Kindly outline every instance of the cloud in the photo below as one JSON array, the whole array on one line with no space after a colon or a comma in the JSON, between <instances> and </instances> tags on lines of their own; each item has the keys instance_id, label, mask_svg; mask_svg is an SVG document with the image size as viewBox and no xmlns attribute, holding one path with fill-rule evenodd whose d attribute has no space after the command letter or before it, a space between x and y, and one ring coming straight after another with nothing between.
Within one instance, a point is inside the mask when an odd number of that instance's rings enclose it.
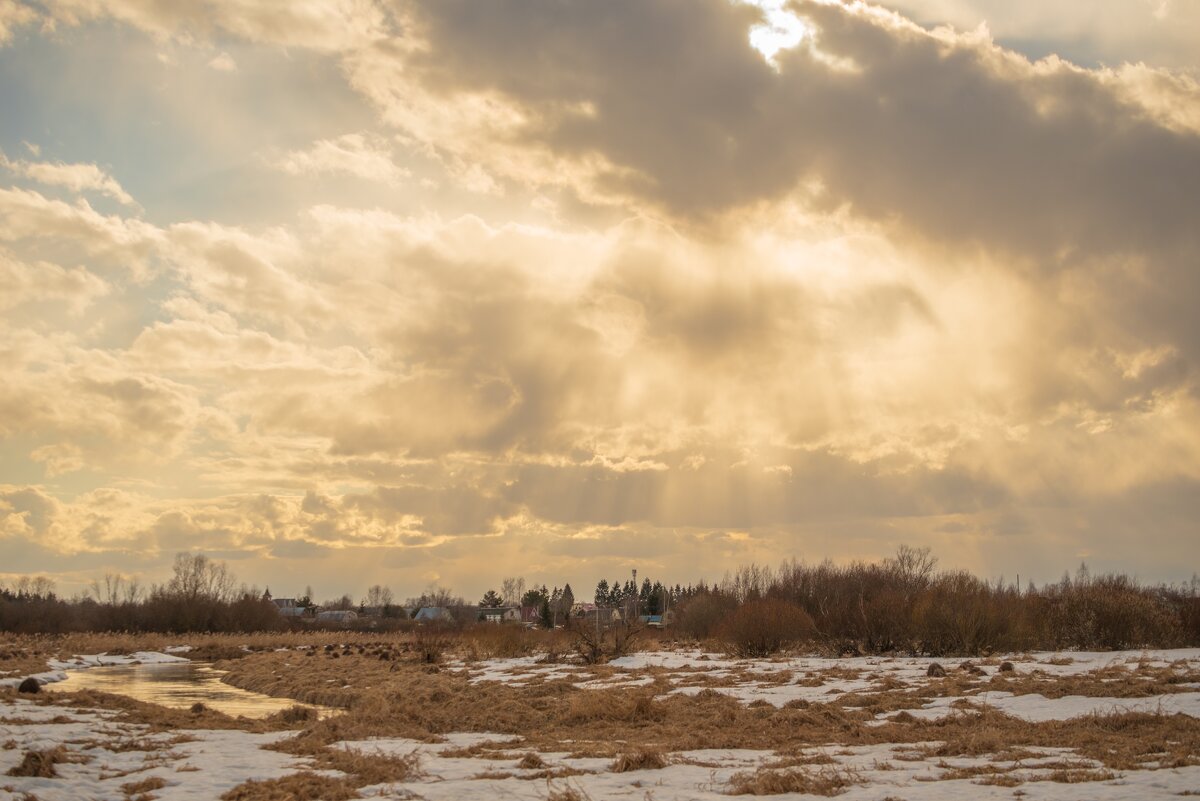
<instances>
[{"instance_id":1,"label":"cloud","mask_svg":"<svg viewBox=\"0 0 1200 801\"><path fill-rule=\"evenodd\" d=\"M397 185L410 175L409 171L394 163L388 142L380 137L362 133L348 133L333 139L317 140L308 149L288 152L272 162L273 166L287 173L298 176L322 174L343 174L391 185Z\"/></svg>"},{"instance_id":2,"label":"cloud","mask_svg":"<svg viewBox=\"0 0 1200 801\"><path fill-rule=\"evenodd\" d=\"M153 253L158 249L161 231L152 225L136 219L100 214L83 200L73 204L48 198L37 192L15 188L0 188L0 241L14 243L42 242L48 249L67 248L85 254L98 263L107 262L115 269L143 279L153 270Z\"/></svg>"},{"instance_id":3,"label":"cloud","mask_svg":"<svg viewBox=\"0 0 1200 801\"><path fill-rule=\"evenodd\" d=\"M276 0L254 0L234 2L211 0L185 4L140 0L48 0L44 4L49 16L58 23L76 26L88 21L108 19L124 23L161 38L207 41L225 35L252 42L325 51L338 51L367 44L385 37L390 28L387 15L381 4L371 0L332 0L320 3L281 3Z\"/></svg>"},{"instance_id":4,"label":"cloud","mask_svg":"<svg viewBox=\"0 0 1200 801\"><path fill-rule=\"evenodd\" d=\"M93 191L109 197L125 205L137 206L136 202L120 185L113 177L94 164L68 164L60 162L45 162L11 161L0 152L0 166L18 175L44 185L61 187L78 194L87 191Z\"/></svg>"},{"instance_id":5,"label":"cloud","mask_svg":"<svg viewBox=\"0 0 1200 801\"><path fill-rule=\"evenodd\" d=\"M0 250L0 309L10 309L28 303L42 301L62 301L72 313L77 315L98 298L107 294L110 288L104 280L82 267L68 269L45 261L29 265Z\"/></svg>"},{"instance_id":6,"label":"cloud","mask_svg":"<svg viewBox=\"0 0 1200 801\"><path fill-rule=\"evenodd\" d=\"M222 52L208 62L208 66L212 69L222 72L234 72L238 69L236 61L226 52Z\"/></svg>"},{"instance_id":7,"label":"cloud","mask_svg":"<svg viewBox=\"0 0 1200 801\"><path fill-rule=\"evenodd\" d=\"M16 29L33 23L39 19L36 11L18 0L0 0L0 47L11 41Z\"/></svg>"},{"instance_id":8,"label":"cloud","mask_svg":"<svg viewBox=\"0 0 1200 801\"><path fill-rule=\"evenodd\" d=\"M1085 547L1170 575L1166 560L1137 554L1135 520L1180 554L1189 542L1187 493L1200 481L1196 200L1200 107L1192 80L1143 65L1084 69L1058 57L1034 61L976 32L929 29L870 5L793 3L807 34L766 59L749 41L761 13L723 0L512 1L297 5L56 0L45 6L61 27L119 20L159 38L254 65L262 47L312 48L303 69L330 71L370 101L378 116L336 129L303 126L331 113L321 102L300 103L270 160L245 158L245 141L196 151L197 167L233 201L208 216L179 191L168 207L108 213L21 187L0 187L0 447L7 473L0 527L29 564L201 548L239 558L253 577L321 559L322 577L491 582L499 572L538 571L549 583L580 570L611 573L644 560L685 581L741 560L802 556L877 557L901 541L935 545L949 563L992 572L1071 563ZM117 197L85 153L44 185ZM248 108L280 88L255 68L226 84Z\"/></svg>"},{"instance_id":9,"label":"cloud","mask_svg":"<svg viewBox=\"0 0 1200 801\"><path fill-rule=\"evenodd\" d=\"M1024 48L1037 55L1054 50L1087 63L1148 63L1160 67L1194 70L1195 33L1200 27L1200 11L1194 3L1173 1L1115 0L1106 4L1102 14L1081 13L1080 8L1072 3L1045 3L1029 0L890 0L887 5L923 22L952 24L962 29L973 29L984 23L995 36L1012 46Z\"/></svg>"}]
</instances>

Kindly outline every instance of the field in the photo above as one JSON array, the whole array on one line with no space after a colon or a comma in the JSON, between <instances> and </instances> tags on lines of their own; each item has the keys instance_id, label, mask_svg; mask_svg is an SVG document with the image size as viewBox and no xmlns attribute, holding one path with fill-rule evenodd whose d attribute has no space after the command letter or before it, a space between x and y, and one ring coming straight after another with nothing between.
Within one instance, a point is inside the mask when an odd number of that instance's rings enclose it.
<instances>
[{"instance_id":1,"label":"field","mask_svg":"<svg viewBox=\"0 0 1200 801\"><path fill-rule=\"evenodd\" d=\"M234 719L206 709L168 709L95 692L19 694L11 686L0 690L0 799L338 799L362 797L406 799L718 799L740 794L857 799L1038 798L1130 799L1200 794L1200 650L995 655L975 660L892 657L833 658L802 653L759 659L736 659L694 643L653 640L631 654L594 665L580 663L563 637L497 629L452 635L345 634L171 637L21 637L0 641L0 684L10 684L81 654L178 650L228 671L224 681L251 691L344 710L321 718L301 706L260 720ZM935 662L946 675L929 675Z\"/></svg>"}]
</instances>

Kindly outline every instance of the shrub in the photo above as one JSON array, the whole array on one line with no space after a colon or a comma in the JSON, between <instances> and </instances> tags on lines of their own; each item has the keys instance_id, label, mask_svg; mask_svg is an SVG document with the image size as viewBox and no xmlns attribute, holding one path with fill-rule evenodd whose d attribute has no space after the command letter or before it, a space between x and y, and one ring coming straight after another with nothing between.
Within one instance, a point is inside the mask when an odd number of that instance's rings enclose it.
<instances>
[{"instance_id":1,"label":"shrub","mask_svg":"<svg viewBox=\"0 0 1200 801\"><path fill-rule=\"evenodd\" d=\"M767 768L762 768L752 773L737 773L730 778L727 789L729 795L772 795L796 793L811 795L832 796L842 794L858 781L857 777L848 771L827 767L816 771L798 768L780 770Z\"/></svg>"},{"instance_id":2,"label":"shrub","mask_svg":"<svg viewBox=\"0 0 1200 801\"><path fill-rule=\"evenodd\" d=\"M64 749L60 746L53 749L41 751L29 751L25 753L22 760L19 764L8 771L7 775L15 777L57 778L56 764L66 761L66 755Z\"/></svg>"},{"instance_id":3,"label":"shrub","mask_svg":"<svg viewBox=\"0 0 1200 801\"><path fill-rule=\"evenodd\" d=\"M610 767L612 772L620 773L640 770L661 769L666 767L668 763L666 757L661 751L645 749L638 749L637 751L619 754Z\"/></svg>"},{"instance_id":4,"label":"shrub","mask_svg":"<svg viewBox=\"0 0 1200 801\"><path fill-rule=\"evenodd\" d=\"M719 636L730 645L731 651L739 657L765 657L777 652L785 645L809 639L814 635L813 620L803 609L789 602L773 599L746 602L726 617L718 631Z\"/></svg>"},{"instance_id":5,"label":"shrub","mask_svg":"<svg viewBox=\"0 0 1200 801\"><path fill-rule=\"evenodd\" d=\"M737 606L736 600L731 596L712 593L702 593L686 601L676 610L675 627L682 635L698 640L707 639L715 635L717 629L724 620Z\"/></svg>"}]
</instances>

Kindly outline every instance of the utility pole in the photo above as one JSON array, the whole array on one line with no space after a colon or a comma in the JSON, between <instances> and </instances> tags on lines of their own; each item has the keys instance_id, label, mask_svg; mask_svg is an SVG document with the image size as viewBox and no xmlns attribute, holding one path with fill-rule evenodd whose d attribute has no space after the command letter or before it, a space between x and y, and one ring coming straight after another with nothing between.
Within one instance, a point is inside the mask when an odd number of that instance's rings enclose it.
<instances>
[{"instance_id":1,"label":"utility pole","mask_svg":"<svg viewBox=\"0 0 1200 801\"><path fill-rule=\"evenodd\" d=\"M637 570L635 567L632 571L633 585L634 590L633 595L634 613L633 617L635 622L639 619L638 610L639 600L637 578Z\"/></svg>"}]
</instances>

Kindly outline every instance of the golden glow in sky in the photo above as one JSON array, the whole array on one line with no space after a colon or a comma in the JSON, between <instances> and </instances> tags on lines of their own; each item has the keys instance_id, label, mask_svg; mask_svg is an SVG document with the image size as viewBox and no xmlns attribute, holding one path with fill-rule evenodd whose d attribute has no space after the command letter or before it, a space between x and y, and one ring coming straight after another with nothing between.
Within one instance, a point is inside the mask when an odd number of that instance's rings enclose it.
<instances>
[{"instance_id":1,"label":"golden glow in sky","mask_svg":"<svg viewBox=\"0 0 1200 801\"><path fill-rule=\"evenodd\" d=\"M310 583L322 598L386 583L404 597L437 580L471 596L509 575L584 586L631 569L671 582L716 577L738 562L884 557L901 543L932 546L945 565L1051 581L1080 561L1154 580L1187 580L1196 567L1200 490L1200 313L1200 96L1195 5L1122 0L1098 16L1091 4L901 0L891 4L720 0L333 0L287 4L256 0L164 4L125 0L0 0L0 581L25 573L49 574L68 593L107 571L161 578L178 550L199 550L229 561L239 577L287 595Z\"/></svg>"}]
</instances>

